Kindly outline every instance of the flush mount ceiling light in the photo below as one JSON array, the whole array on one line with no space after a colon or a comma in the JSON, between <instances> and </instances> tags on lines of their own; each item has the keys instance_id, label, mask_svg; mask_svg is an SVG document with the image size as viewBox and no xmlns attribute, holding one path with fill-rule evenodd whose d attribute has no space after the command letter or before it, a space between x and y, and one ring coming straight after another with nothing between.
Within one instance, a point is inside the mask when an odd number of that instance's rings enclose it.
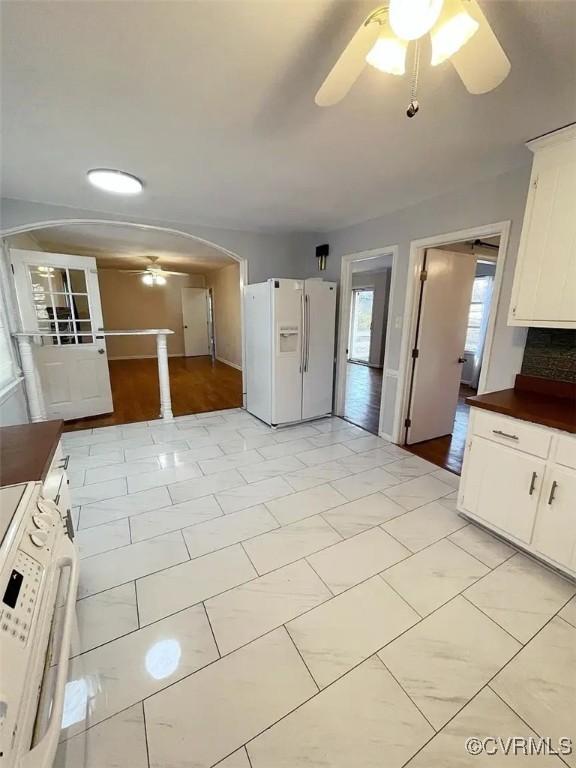
<instances>
[{"instance_id":1,"label":"flush mount ceiling light","mask_svg":"<svg viewBox=\"0 0 576 768\"><path fill-rule=\"evenodd\" d=\"M99 168L88 170L87 177L90 183L94 186L105 191L117 194L130 195L134 195L140 193L144 187L142 181L133 175L119 170Z\"/></svg>"},{"instance_id":2,"label":"flush mount ceiling light","mask_svg":"<svg viewBox=\"0 0 576 768\"><path fill-rule=\"evenodd\" d=\"M510 62L476 0L389 0L371 12L349 42L316 94L315 102L320 107L332 106L344 98L360 75L367 63L383 72L394 75L403 75L407 69L405 64L409 46L413 52L411 74L411 101L406 114L412 118L419 110L416 94L420 67L421 40L425 34L430 34L432 54L430 63L435 66L449 59L470 94L482 94L491 91L504 81L511 69Z\"/></svg>"}]
</instances>

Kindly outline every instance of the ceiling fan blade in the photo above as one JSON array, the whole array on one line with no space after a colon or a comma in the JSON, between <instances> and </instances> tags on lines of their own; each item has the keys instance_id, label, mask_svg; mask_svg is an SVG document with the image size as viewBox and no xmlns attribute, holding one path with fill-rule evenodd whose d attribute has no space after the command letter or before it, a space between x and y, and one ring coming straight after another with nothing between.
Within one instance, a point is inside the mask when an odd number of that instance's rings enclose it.
<instances>
[{"instance_id":1,"label":"ceiling fan blade","mask_svg":"<svg viewBox=\"0 0 576 768\"><path fill-rule=\"evenodd\" d=\"M189 276L189 273L174 271L167 270L163 268L161 274L166 275L188 276Z\"/></svg>"},{"instance_id":2,"label":"ceiling fan blade","mask_svg":"<svg viewBox=\"0 0 576 768\"><path fill-rule=\"evenodd\" d=\"M365 57L372 48L382 29L380 23L376 22L367 23L375 13L373 11L356 32L338 59L315 96L315 103L320 107L332 106L344 98L363 70L366 64Z\"/></svg>"},{"instance_id":3,"label":"ceiling fan blade","mask_svg":"<svg viewBox=\"0 0 576 768\"><path fill-rule=\"evenodd\" d=\"M480 24L479 29L469 41L457 52L450 59L468 91L473 94L481 94L489 92L501 84L510 72L511 64L478 4L477 0L467 0L465 4L466 11Z\"/></svg>"}]
</instances>

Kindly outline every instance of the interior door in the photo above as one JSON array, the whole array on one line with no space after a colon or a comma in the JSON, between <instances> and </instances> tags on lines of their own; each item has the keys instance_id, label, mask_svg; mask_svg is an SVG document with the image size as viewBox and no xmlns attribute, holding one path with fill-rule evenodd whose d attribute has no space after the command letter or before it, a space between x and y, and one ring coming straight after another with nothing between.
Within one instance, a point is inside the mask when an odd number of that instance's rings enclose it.
<instances>
[{"instance_id":1,"label":"interior door","mask_svg":"<svg viewBox=\"0 0 576 768\"><path fill-rule=\"evenodd\" d=\"M46 335L37 338L42 342L34 350L48 417L67 420L112 412L113 408L105 338L97 333L103 329L103 322L95 258L70 255L18 250L11 250L11 257L23 330L36 330Z\"/></svg>"},{"instance_id":2,"label":"interior door","mask_svg":"<svg viewBox=\"0 0 576 768\"><path fill-rule=\"evenodd\" d=\"M420 308L415 347L417 353L413 365L410 402L406 442L411 444L450 434L452 431L458 399L471 296L476 266L476 260L471 255L437 249L428 249L425 260L426 278L421 284Z\"/></svg>"},{"instance_id":3,"label":"interior door","mask_svg":"<svg viewBox=\"0 0 576 768\"><path fill-rule=\"evenodd\" d=\"M336 284L315 279L305 280L304 314L305 340L302 389L302 419L308 419L332 413L334 366L335 316L336 298Z\"/></svg>"},{"instance_id":4,"label":"interior door","mask_svg":"<svg viewBox=\"0 0 576 768\"><path fill-rule=\"evenodd\" d=\"M182 308L184 328L184 343L186 356L202 356L210 354L210 343L208 301L208 290L204 288L184 287L182 291Z\"/></svg>"}]
</instances>

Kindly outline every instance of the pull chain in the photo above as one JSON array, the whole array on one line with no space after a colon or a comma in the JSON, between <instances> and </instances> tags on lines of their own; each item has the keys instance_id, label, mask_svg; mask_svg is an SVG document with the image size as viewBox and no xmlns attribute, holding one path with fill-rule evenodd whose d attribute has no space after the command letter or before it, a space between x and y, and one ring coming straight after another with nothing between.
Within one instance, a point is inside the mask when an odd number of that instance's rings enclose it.
<instances>
[{"instance_id":1,"label":"pull chain","mask_svg":"<svg viewBox=\"0 0 576 768\"><path fill-rule=\"evenodd\" d=\"M420 53L420 41L418 40L415 44L411 88L411 100L406 113L409 118L414 117L419 110L419 104L417 98L416 99L419 75Z\"/></svg>"}]
</instances>

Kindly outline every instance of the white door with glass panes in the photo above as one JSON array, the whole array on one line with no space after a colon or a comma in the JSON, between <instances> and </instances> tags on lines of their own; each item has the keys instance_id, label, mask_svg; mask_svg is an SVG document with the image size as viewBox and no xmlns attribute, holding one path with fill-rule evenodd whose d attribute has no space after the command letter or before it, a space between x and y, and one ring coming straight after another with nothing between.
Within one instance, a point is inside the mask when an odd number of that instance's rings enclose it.
<instances>
[{"instance_id":1,"label":"white door with glass panes","mask_svg":"<svg viewBox=\"0 0 576 768\"><path fill-rule=\"evenodd\" d=\"M372 328L373 305L374 289L353 289L352 296L352 307L348 359L351 361L368 363L369 359Z\"/></svg>"},{"instance_id":2,"label":"white door with glass panes","mask_svg":"<svg viewBox=\"0 0 576 768\"><path fill-rule=\"evenodd\" d=\"M98 332L103 330L103 322L96 264L95 258L71 255L19 250L10 250L23 331L39 331L34 351L48 417L67 419L81 418L113 411L105 337Z\"/></svg>"}]
</instances>

